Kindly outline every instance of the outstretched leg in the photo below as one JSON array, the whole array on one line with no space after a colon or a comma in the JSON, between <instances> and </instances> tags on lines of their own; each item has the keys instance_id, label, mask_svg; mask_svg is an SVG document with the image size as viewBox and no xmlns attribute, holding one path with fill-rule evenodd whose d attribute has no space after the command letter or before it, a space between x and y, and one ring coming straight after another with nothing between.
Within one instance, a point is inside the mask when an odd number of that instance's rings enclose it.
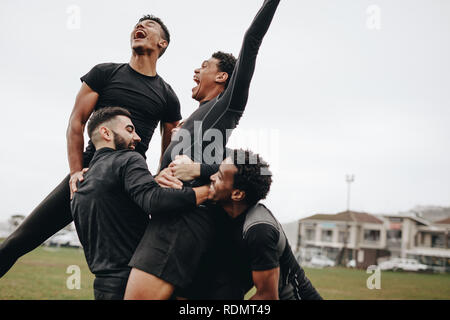
<instances>
[{"instance_id":1,"label":"outstretched leg","mask_svg":"<svg viewBox=\"0 0 450 320\"><path fill-rule=\"evenodd\" d=\"M0 278L13 266L17 259L36 248L51 236L69 224L73 219L71 214L70 203L69 175L33 210L33 211L5 241L0 244Z\"/></svg>"}]
</instances>

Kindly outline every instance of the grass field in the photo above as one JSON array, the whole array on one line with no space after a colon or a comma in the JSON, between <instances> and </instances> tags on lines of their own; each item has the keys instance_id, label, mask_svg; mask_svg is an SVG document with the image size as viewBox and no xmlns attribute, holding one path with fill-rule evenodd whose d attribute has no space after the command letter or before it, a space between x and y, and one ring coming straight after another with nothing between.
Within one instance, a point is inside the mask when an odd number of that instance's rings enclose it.
<instances>
[{"instance_id":1,"label":"grass field","mask_svg":"<svg viewBox=\"0 0 450 320\"><path fill-rule=\"evenodd\" d=\"M81 249L65 248L50 248L40 247L21 258L11 270L0 281L0 300L15 299L93 299L92 283L94 278L87 266ZM400 272L381 272L381 289L368 290L366 286L366 280L371 275L362 270L357 270L341 268L315 269L305 268L305 272L319 292L326 299L450 299L450 274L427 274ZM81 272L81 289L69 290L66 285L67 278L72 274L65 273L69 265L79 265Z\"/></svg>"}]
</instances>

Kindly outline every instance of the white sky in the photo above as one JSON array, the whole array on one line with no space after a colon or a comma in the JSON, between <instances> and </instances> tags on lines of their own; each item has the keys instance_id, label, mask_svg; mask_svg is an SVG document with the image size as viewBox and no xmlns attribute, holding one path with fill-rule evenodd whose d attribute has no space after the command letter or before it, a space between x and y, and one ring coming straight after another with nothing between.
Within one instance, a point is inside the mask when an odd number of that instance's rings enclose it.
<instances>
[{"instance_id":1,"label":"white sky","mask_svg":"<svg viewBox=\"0 0 450 320\"><path fill-rule=\"evenodd\" d=\"M346 173L353 173L357 177L352 186L352 209L376 213L389 213L407 210L417 204L450 206L450 1L444 0L339 0L282 0L271 27L260 50L248 104L231 146L247 145L274 163L274 183L266 203L280 221L285 222L316 213L335 213L346 209ZM193 70L218 49L238 54L243 35L263 1L259 0L123 1L48 0L44 1L2 0L0 4L0 89L3 145L0 152L0 221L16 213L28 214L67 173L65 131L76 94L80 86L79 78L97 64L104 62L129 62L129 35L134 24L143 14L152 13L162 18L171 30L172 42L158 65L158 72L175 90L181 102L183 117L187 117L198 105L190 98ZM156 171L161 136L156 132L147 155L150 171ZM380 30L368 29L367 21L372 15L366 11L371 4L381 9ZM74 30L66 27L71 14L66 11L73 4L80 8L80 28ZM246 138L260 134L257 144ZM272 141L268 150L265 135Z\"/></svg>"}]
</instances>

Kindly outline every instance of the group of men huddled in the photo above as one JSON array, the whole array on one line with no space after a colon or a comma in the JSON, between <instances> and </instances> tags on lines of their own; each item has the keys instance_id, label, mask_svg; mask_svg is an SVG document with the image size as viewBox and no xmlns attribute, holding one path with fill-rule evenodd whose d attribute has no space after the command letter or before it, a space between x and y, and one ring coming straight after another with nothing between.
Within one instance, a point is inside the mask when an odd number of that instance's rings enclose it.
<instances>
[{"instance_id":1,"label":"group of men huddled","mask_svg":"<svg viewBox=\"0 0 450 320\"><path fill-rule=\"evenodd\" d=\"M245 109L258 51L278 6L280 0L265 0L245 35L238 59L225 52L216 52L193 73L196 85L192 90L192 98L199 102L199 107L182 123L178 98L172 89L156 72L156 62L165 51L170 41L168 29L159 18L149 15L140 19L131 33L132 56L128 64L107 63L98 65L85 75L70 118L67 134L70 173L0 246L0 276L4 275L19 257L35 248L73 220L90 270L95 274L94 293L96 299L241 299L254 285L256 292L251 299L322 299L295 259L280 223L260 201L268 195L272 179L268 163L250 151L226 149L229 131L236 127ZM159 172L153 177L148 169L145 155L154 130L161 122L162 148ZM211 130L221 133L222 139L202 139ZM202 157L207 148L213 149L215 162ZM86 125L90 140L84 152L83 133Z\"/></svg>"}]
</instances>

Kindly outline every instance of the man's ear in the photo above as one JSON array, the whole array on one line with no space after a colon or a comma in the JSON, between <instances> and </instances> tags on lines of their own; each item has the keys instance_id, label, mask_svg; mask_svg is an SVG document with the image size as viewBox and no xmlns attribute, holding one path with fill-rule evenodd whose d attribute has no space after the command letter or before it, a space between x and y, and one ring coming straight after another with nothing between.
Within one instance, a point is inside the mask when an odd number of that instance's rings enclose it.
<instances>
[{"instance_id":1,"label":"man's ear","mask_svg":"<svg viewBox=\"0 0 450 320\"><path fill-rule=\"evenodd\" d=\"M98 130L98 131L100 135L103 139L103 140L107 141L111 141L113 139L112 134L112 133L107 127L103 126L101 126Z\"/></svg>"},{"instance_id":2,"label":"man's ear","mask_svg":"<svg viewBox=\"0 0 450 320\"><path fill-rule=\"evenodd\" d=\"M231 199L234 201L240 201L244 200L245 196L245 191L243 191L238 189L234 189L231 194Z\"/></svg>"},{"instance_id":3,"label":"man's ear","mask_svg":"<svg viewBox=\"0 0 450 320\"><path fill-rule=\"evenodd\" d=\"M218 75L217 73L215 81L222 84L225 84L228 78L228 73L226 72L218 72Z\"/></svg>"},{"instance_id":4,"label":"man's ear","mask_svg":"<svg viewBox=\"0 0 450 320\"><path fill-rule=\"evenodd\" d=\"M158 43L158 45L161 50L167 48L168 44L167 40L161 39Z\"/></svg>"}]
</instances>

